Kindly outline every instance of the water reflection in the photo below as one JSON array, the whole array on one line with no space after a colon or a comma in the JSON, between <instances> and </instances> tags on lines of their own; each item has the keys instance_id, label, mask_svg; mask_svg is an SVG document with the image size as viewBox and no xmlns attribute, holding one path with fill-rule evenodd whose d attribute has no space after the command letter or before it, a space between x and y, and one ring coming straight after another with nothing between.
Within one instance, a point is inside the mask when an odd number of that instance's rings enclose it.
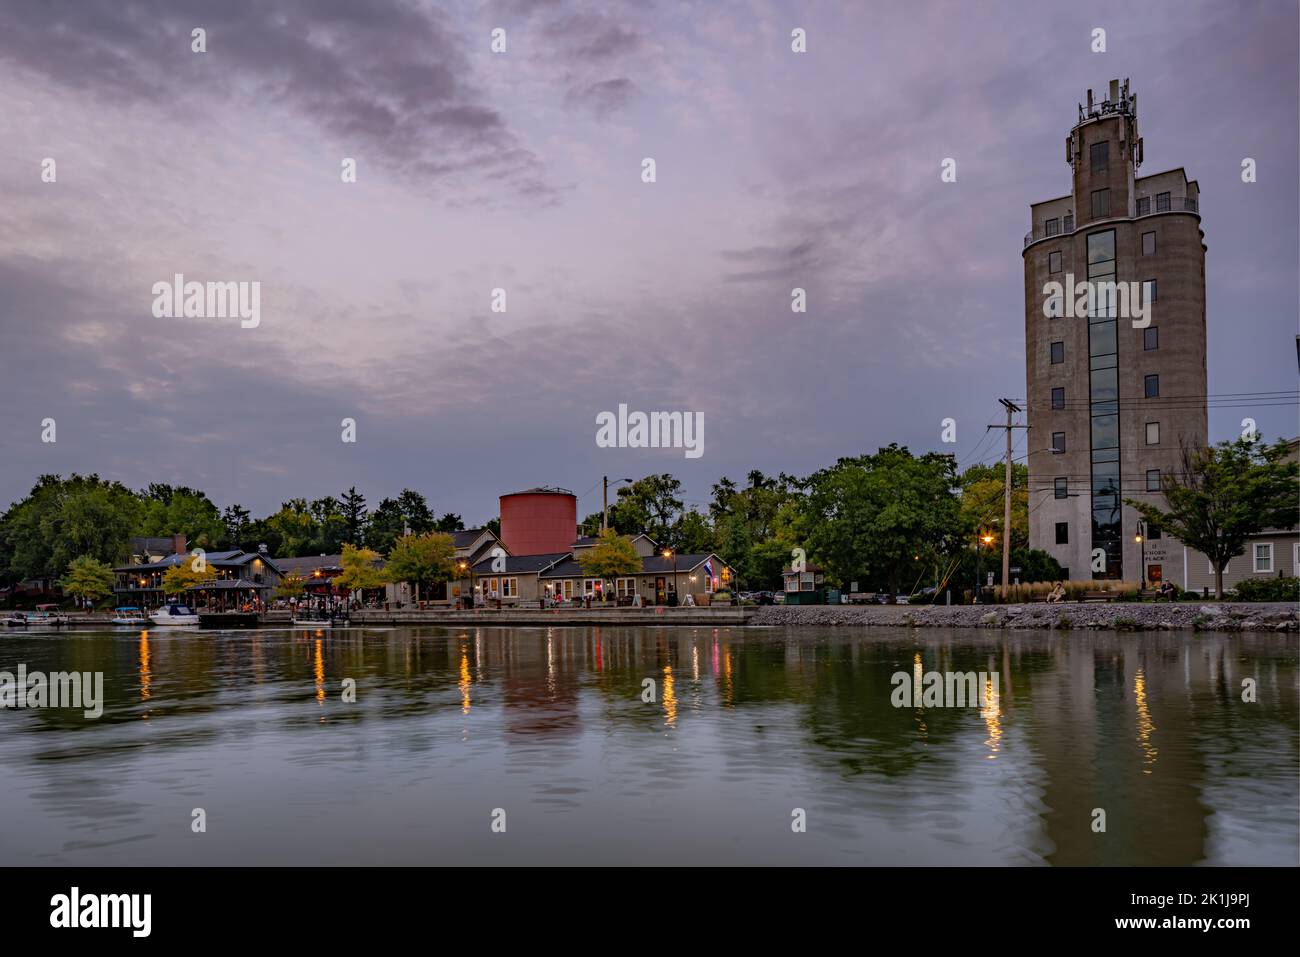
<instances>
[{"instance_id":1,"label":"water reflection","mask_svg":"<svg viewBox=\"0 0 1300 957\"><path fill-rule=\"evenodd\" d=\"M494 861L602 863L1141 864L1294 864L1297 852L1297 659L1294 639L1241 636L807 630L557 628L448 630L410 629L0 636L0 670L103 670L107 702L98 722L67 711L1 711L0 760L10 772L0 796L7 859L22 863L475 863L485 853ZM985 672L982 704L965 707L893 707L891 675L911 675L917 704L927 672ZM228 838L198 847L176 836L201 795L229 824ZM474 824L486 808L509 807L512 840L488 845ZM809 831L790 844L790 808L811 807ZM355 704L325 690L346 677L358 680ZM1090 831L1091 811L1107 808L1108 833ZM1241 679L1255 679L1258 701L1241 701ZM658 702L642 700L647 677L659 684Z\"/></svg>"}]
</instances>

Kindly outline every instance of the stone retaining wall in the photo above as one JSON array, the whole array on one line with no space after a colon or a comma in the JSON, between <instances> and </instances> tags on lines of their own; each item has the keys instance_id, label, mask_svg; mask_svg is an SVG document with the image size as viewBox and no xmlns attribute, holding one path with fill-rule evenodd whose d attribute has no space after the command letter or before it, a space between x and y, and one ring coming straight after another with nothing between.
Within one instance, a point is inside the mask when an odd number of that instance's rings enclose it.
<instances>
[{"instance_id":1,"label":"stone retaining wall","mask_svg":"<svg viewBox=\"0 0 1300 957\"><path fill-rule=\"evenodd\" d=\"M898 626L966 628L1007 628L1141 630L1252 631L1294 632L1300 629L1300 606L1286 603L1208 603L1192 602L1158 603L1135 602L1085 603L1074 602L1057 604L1039 603L1001 606L847 605L764 606L758 609L748 624L775 626Z\"/></svg>"}]
</instances>

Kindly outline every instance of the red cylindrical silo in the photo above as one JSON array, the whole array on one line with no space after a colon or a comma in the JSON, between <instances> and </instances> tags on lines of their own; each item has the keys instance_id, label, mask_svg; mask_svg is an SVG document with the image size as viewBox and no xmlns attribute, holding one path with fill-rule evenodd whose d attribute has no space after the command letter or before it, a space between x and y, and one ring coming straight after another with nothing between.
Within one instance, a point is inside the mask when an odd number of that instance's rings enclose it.
<instances>
[{"instance_id":1,"label":"red cylindrical silo","mask_svg":"<svg viewBox=\"0 0 1300 957\"><path fill-rule=\"evenodd\" d=\"M570 550L576 535L576 497L570 490L555 488L535 488L524 491L500 496L500 539L510 554L516 556L566 552Z\"/></svg>"}]
</instances>

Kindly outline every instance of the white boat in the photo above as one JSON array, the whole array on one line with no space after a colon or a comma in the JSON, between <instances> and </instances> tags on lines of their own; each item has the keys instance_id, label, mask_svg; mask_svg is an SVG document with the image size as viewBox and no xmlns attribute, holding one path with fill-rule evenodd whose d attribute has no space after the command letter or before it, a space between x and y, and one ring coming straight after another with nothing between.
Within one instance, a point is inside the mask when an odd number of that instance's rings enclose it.
<instances>
[{"instance_id":1,"label":"white boat","mask_svg":"<svg viewBox=\"0 0 1300 957\"><path fill-rule=\"evenodd\" d=\"M145 628L150 624L149 620L137 606L123 606L114 609L114 615L111 621L113 625Z\"/></svg>"},{"instance_id":2,"label":"white boat","mask_svg":"<svg viewBox=\"0 0 1300 957\"><path fill-rule=\"evenodd\" d=\"M173 603L156 610L149 615L149 620L158 626L198 625L200 621L199 615L186 606L181 604Z\"/></svg>"},{"instance_id":3,"label":"white boat","mask_svg":"<svg viewBox=\"0 0 1300 957\"><path fill-rule=\"evenodd\" d=\"M295 626L317 628L324 628L333 627L334 621L328 618L323 619L307 618L294 618L291 623Z\"/></svg>"}]
</instances>

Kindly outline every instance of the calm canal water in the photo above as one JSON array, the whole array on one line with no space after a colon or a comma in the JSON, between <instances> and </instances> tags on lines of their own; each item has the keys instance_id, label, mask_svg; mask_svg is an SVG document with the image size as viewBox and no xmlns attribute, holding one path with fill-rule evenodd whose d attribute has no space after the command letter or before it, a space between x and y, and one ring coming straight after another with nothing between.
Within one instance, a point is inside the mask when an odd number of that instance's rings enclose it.
<instances>
[{"instance_id":1,"label":"calm canal water","mask_svg":"<svg viewBox=\"0 0 1300 957\"><path fill-rule=\"evenodd\" d=\"M486 864L503 863L1061 865L1296 864L1298 791L1297 652L1293 637L835 629L426 628L307 631L0 634L0 669L104 671L106 708L97 721L71 711L0 710L0 864ZM893 708L891 675L916 670L998 672L998 686L981 708ZM1241 702L1243 678L1257 681L1257 703ZM192 809L206 811L207 833L191 832ZM1092 832L1093 808L1106 810L1106 833ZM795 807L806 812L807 833L791 830ZM347 678L356 680L357 703L340 700ZM495 808L505 810L505 834L490 829ZM642 702L644 678L655 679L656 701Z\"/></svg>"}]
</instances>

